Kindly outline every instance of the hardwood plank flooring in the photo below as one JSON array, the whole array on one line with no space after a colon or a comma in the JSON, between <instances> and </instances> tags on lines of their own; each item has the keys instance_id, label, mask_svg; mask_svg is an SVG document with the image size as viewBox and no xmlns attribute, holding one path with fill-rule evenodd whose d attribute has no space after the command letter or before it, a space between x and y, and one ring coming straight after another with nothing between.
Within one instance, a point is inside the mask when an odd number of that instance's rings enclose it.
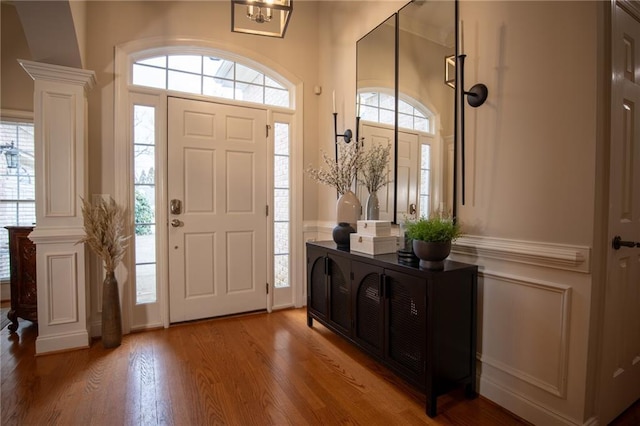
<instances>
[{"instance_id":1,"label":"hardwood plank flooring","mask_svg":"<svg viewBox=\"0 0 640 426\"><path fill-rule=\"evenodd\" d=\"M522 425L526 423L482 397L467 401L459 390L438 399L438 416L432 419L426 416L423 395L343 339L314 321L313 329L306 326L306 310L298 309L203 321L173 326L167 329L128 334L119 348L105 350L97 339L88 349L34 357L36 326L21 320L18 334L11 335L6 328L0 333L1 355L1 425L8 425L311 425Z\"/></svg>"}]
</instances>

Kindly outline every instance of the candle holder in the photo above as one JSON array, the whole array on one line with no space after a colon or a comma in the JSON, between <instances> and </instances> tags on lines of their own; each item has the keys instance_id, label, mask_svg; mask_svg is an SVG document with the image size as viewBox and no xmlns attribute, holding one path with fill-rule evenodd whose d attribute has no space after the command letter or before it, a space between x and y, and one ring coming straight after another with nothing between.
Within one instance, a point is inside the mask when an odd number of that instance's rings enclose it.
<instances>
[{"instance_id":1,"label":"candle holder","mask_svg":"<svg viewBox=\"0 0 640 426\"><path fill-rule=\"evenodd\" d=\"M351 129L346 129L343 134L339 134L337 130L337 112L334 112L333 115L334 122L335 142L337 145L338 141L338 137L343 137L345 143L350 143L352 139L353 135Z\"/></svg>"},{"instance_id":2,"label":"candle holder","mask_svg":"<svg viewBox=\"0 0 640 426\"><path fill-rule=\"evenodd\" d=\"M471 107L476 108L484 104L488 96L488 90L487 86L481 83L476 84L467 91L464 88L464 67L466 55L464 53L457 56L459 72L460 94L460 137L460 142L461 154L460 152L461 176L462 180L461 185L461 201L462 205L465 205L465 104L464 106L465 95L468 103Z\"/></svg>"}]
</instances>

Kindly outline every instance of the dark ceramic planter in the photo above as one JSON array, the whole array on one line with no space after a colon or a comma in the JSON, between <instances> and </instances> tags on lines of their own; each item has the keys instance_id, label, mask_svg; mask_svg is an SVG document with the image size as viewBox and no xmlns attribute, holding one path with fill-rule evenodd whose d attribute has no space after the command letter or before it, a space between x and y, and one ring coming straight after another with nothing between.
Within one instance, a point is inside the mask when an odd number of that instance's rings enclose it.
<instances>
[{"instance_id":1,"label":"dark ceramic planter","mask_svg":"<svg viewBox=\"0 0 640 426\"><path fill-rule=\"evenodd\" d=\"M337 245L337 248L341 250L350 250L350 234L357 231L348 223L344 222L340 222L333 230L333 238Z\"/></svg>"},{"instance_id":2,"label":"dark ceramic planter","mask_svg":"<svg viewBox=\"0 0 640 426\"><path fill-rule=\"evenodd\" d=\"M420 260L420 267L424 269L439 270L444 269L444 261L450 253L451 249L451 242L427 242L419 240L413 240L413 250L415 254Z\"/></svg>"}]
</instances>

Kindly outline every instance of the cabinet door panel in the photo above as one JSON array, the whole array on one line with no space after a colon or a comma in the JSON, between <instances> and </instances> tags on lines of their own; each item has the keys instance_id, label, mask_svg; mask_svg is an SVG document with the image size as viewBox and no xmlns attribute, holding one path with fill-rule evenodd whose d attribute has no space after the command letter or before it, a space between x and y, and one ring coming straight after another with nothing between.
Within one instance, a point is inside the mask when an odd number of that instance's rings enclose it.
<instances>
[{"instance_id":1,"label":"cabinet door panel","mask_svg":"<svg viewBox=\"0 0 640 426\"><path fill-rule=\"evenodd\" d=\"M380 356L383 354L384 330L383 314L384 312L384 301L382 293L382 283L383 269L355 262L352 265L354 276L354 308L356 321L354 331L356 340L361 344L374 353Z\"/></svg>"},{"instance_id":2,"label":"cabinet door panel","mask_svg":"<svg viewBox=\"0 0 640 426\"><path fill-rule=\"evenodd\" d=\"M385 270L386 280L386 326L387 335L386 356L390 363L407 375L413 381L424 384L426 356L426 329L428 328L426 306L426 280L413 276L392 271Z\"/></svg>"},{"instance_id":3,"label":"cabinet door panel","mask_svg":"<svg viewBox=\"0 0 640 426\"><path fill-rule=\"evenodd\" d=\"M329 281L329 292L330 320L340 327L348 334L351 327L351 315L350 302L351 298L350 287L350 261L345 258L329 255L328 275Z\"/></svg>"},{"instance_id":4,"label":"cabinet door panel","mask_svg":"<svg viewBox=\"0 0 640 426\"><path fill-rule=\"evenodd\" d=\"M327 299L327 283L325 271L326 267L325 265L326 261L325 252L312 249L308 249L308 307L317 314L325 318L327 317L328 310Z\"/></svg>"}]
</instances>

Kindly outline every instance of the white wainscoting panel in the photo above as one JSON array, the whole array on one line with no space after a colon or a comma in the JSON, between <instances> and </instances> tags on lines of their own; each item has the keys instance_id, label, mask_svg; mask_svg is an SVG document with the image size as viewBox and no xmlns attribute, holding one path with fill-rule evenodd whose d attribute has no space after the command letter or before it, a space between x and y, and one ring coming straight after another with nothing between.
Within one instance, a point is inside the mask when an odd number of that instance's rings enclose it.
<instances>
[{"instance_id":1,"label":"white wainscoting panel","mask_svg":"<svg viewBox=\"0 0 640 426\"><path fill-rule=\"evenodd\" d=\"M75 182L76 148L76 141L75 137L77 108L82 106L82 102L78 102L76 95L48 90L42 93L43 112L42 117L42 130L44 149L44 171L45 175L44 184L45 200L46 200L44 216L49 217L74 217L76 213L76 201L77 195Z\"/></svg>"},{"instance_id":2,"label":"white wainscoting panel","mask_svg":"<svg viewBox=\"0 0 640 426\"><path fill-rule=\"evenodd\" d=\"M534 424L555 425L583 425L589 422L585 398L589 384L584 373L588 367L590 316L593 280L591 272L590 247L533 241L513 240L481 236L465 236L456 241L450 257L455 260L479 265L478 327L479 393Z\"/></svg>"},{"instance_id":3,"label":"white wainscoting panel","mask_svg":"<svg viewBox=\"0 0 640 426\"><path fill-rule=\"evenodd\" d=\"M570 320L571 288L560 284L545 282L486 271L482 271L483 284L482 353L479 360L554 395L562 397L566 395L568 339L568 328Z\"/></svg>"},{"instance_id":4,"label":"white wainscoting panel","mask_svg":"<svg viewBox=\"0 0 640 426\"><path fill-rule=\"evenodd\" d=\"M45 254L45 260L47 268L46 277L46 284L48 289L49 299L48 314L47 325L51 326L78 322L78 302L77 292L78 288L77 277L77 257L75 252L50 252Z\"/></svg>"}]
</instances>

